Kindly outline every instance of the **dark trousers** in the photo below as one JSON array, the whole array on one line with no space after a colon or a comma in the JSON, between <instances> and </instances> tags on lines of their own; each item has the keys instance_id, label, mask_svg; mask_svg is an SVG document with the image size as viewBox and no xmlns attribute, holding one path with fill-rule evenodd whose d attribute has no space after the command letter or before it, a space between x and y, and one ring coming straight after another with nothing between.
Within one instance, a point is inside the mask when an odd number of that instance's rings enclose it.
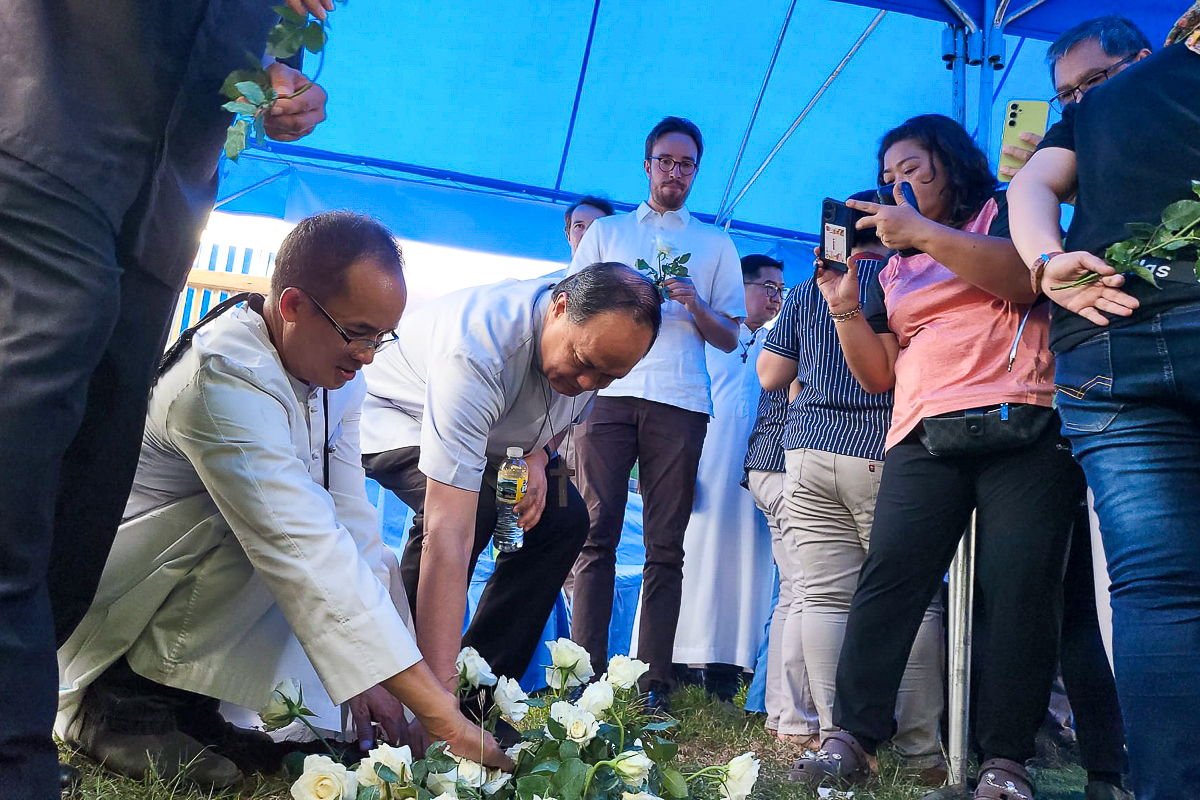
<instances>
[{"instance_id":1,"label":"dark trousers","mask_svg":"<svg viewBox=\"0 0 1200 800\"><path fill-rule=\"evenodd\" d=\"M68 634L93 594L126 500L136 465L150 379L160 351L178 287L168 284L137 261L126 257L121 238L97 207L57 178L0 152L0 455L0 698L0 797L58 798L56 754L50 735L56 704L55 628ZM47 582L52 563L56 581Z\"/></svg>"},{"instance_id":2,"label":"dark trousers","mask_svg":"<svg viewBox=\"0 0 1200 800\"><path fill-rule=\"evenodd\" d=\"M834 725L853 734L870 753L893 733L897 691L912 645L928 605L939 588L973 509L976 513L976 611L986 662L979 665L976 689L976 735L985 758L1003 757L1022 762L1034 754L1034 739L1045 713L1056 668L1065 553L1072 524L1083 489L1083 479L1055 425L1051 425L1035 444L995 454L949 458L931 456L914 435L893 447L886 455L868 552L851 606L837 672Z\"/></svg>"},{"instance_id":3,"label":"dark trousers","mask_svg":"<svg viewBox=\"0 0 1200 800\"><path fill-rule=\"evenodd\" d=\"M587 510L577 490L565 477L549 475L546 505L538 523L525 533L523 548L514 552L500 553L495 558L495 569L484 590L472 620L463 637L463 645L476 648L497 674L519 679L527 669L565 579L587 535ZM402 577L415 619L422 545L426 478L417 467L420 453L418 446L363 456L367 474L395 494L415 512L413 523L401 562ZM474 542L468 576L473 572L478 557L489 544L496 519L495 470L489 467L479 493ZM559 505L560 481L567 480L567 505ZM548 473L560 463L556 456L547 465Z\"/></svg>"},{"instance_id":4,"label":"dark trousers","mask_svg":"<svg viewBox=\"0 0 1200 800\"><path fill-rule=\"evenodd\" d=\"M1123 724L1114 677L1105 651L1097 614L1089 520L1086 505L1081 505L1072 534L1063 586L1064 599L1061 638L1061 656L1062 678L1074 717L1082 767L1089 772L1125 773L1128 769Z\"/></svg>"},{"instance_id":5,"label":"dark trousers","mask_svg":"<svg viewBox=\"0 0 1200 800\"><path fill-rule=\"evenodd\" d=\"M651 666L644 682L670 686L672 678L672 655L681 599L684 535L694 501L697 469L708 422L708 415L638 398L597 396L592 411L580 427L576 443L578 479L590 516L590 532L577 563L573 609L572 638L591 653L594 671L601 675L607 662L610 625L614 599L616 550L621 537L630 471L637 460L644 501L643 524L646 555L643 573L642 598L637 655Z\"/></svg>"}]
</instances>

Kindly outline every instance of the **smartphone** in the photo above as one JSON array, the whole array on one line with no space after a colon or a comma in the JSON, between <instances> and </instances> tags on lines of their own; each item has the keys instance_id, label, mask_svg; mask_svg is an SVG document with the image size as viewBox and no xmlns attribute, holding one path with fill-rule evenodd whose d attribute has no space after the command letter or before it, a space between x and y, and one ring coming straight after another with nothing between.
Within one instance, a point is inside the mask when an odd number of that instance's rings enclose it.
<instances>
[{"instance_id":1,"label":"smartphone","mask_svg":"<svg viewBox=\"0 0 1200 800\"><path fill-rule=\"evenodd\" d=\"M826 267L843 273L847 271L850 254L855 244L855 224L862 214L850 208L843 202L827 197L822 202L821 239L819 256Z\"/></svg>"},{"instance_id":2,"label":"smartphone","mask_svg":"<svg viewBox=\"0 0 1200 800\"><path fill-rule=\"evenodd\" d=\"M1030 144L1021 140L1021 134L1030 133L1042 136L1046 133L1049 115L1049 102L1041 100L1013 100L1008 103L1002 128L1001 147L1012 146L1030 149ZM1019 168L1023 163L1001 151L998 163L997 176L1000 181L1006 182L1012 179L1000 174L999 167Z\"/></svg>"},{"instance_id":3,"label":"smartphone","mask_svg":"<svg viewBox=\"0 0 1200 800\"><path fill-rule=\"evenodd\" d=\"M920 214L919 204L910 183L902 180L899 185L901 193L907 203ZM885 205L896 205L894 193L894 184L887 184L876 190L879 203ZM910 257L921 253L918 249L910 248L898 251L902 257Z\"/></svg>"}]
</instances>

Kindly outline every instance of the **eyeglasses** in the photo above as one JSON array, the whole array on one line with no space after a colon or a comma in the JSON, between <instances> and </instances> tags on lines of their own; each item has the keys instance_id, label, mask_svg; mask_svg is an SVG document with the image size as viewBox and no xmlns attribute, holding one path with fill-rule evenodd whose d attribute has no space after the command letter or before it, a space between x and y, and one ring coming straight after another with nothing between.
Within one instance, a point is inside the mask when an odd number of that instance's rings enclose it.
<instances>
[{"instance_id":1,"label":"eyeglasses","mask_svg":"<svg viewBox=\"0 0 1200 800\"><path fill-rule=\"evenodd\" d=\"M331 325L343 340L348 350L356 356L364 356L371 352L377 352L384 349L396 341L398 337L394 330L383 331L373 338L365 337L353 337L348 334L321 305L311 294L299 287L295 287L304 293Z\"/></svg>"},{"instance_id":2,"label":"eyeglasses","mask_svg":"<svg viewBox=\"0 0 1200 800\"><path fill-rule=\"evenodd\" d=\"M1059 92L1050 100L1051 104L1060 112L1069 106L1080 101L1085 93L1107 81L1114 73L1137 58L1139 53L1135 52L1104 69L1092 74L1075 86Z\"/></svg>"},{"instance_id":3,"label":"eyeglasses","mask_svg":"<svg viewBox=\"0 0 1200 800\"><path fill-rule=\"evenodd\" d=\"M787 287L770 282L744 282L744 285L750 285L761 286L766 294L768 299L773 299L778 296L785 298L787 294Z\"/></svg>"},{"instance_id":4,"label":"eyeglasses","mask_svg":"<svg viewBox=\"0 0 1200 800\"><path fill-rule=\"evenodd\" d=\"M648 160L653 160L658 162L658 168L665 173L671 173L678 165L681 176L689 176L693 174L698 167L698 163L688 160L677 160L669 156L651 156Z\"/></svg>"}]
</instances>

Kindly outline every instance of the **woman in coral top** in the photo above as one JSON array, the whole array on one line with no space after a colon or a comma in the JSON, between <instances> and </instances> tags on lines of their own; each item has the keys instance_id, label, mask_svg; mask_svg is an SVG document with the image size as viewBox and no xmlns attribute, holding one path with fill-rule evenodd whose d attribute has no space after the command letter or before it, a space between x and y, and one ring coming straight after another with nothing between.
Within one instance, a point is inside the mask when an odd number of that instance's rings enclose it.
<instances>
[{"instance_id":1,"label":"woman in coral top","mask_svg":"<svg viewBox=\"0 0 1200 800\"><path fill-rule=\"evenodd\" d=\"M896 205L851 201L865 215L858 227L874 227L885 245L897 250L862 303L854 268L844 274L818 265L818 284L829 306L848 365L868 392L896 391L869 550L851 606L837 674L834 724L839 730L794 765L792 778L807 783L858 783L870 777L877 747L892 735L897 691L912 642L974 512L977 532L976 739L983 753L976 798L1034 796L1023 762L1034 754L1034 736L1043 718L1055 668L1062 571L1071 524L1083 490L1083 480L1062 437L1052 404L1054 367L1047 346L1047 305L1035 305L1027 271L1008 237L1007 211L985 156L959 124L938 114L912 118L883 137L879 150L879 181ZM915 205L905 198L901 183L911 188Z\"/></svg>"}]
</instances>

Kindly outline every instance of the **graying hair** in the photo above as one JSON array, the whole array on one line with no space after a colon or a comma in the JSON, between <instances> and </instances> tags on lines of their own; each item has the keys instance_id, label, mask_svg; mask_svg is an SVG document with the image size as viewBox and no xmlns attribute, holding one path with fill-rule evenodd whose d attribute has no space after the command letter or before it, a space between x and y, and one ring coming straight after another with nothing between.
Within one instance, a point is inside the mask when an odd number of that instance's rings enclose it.
<instances>
[{"instance_id":1,"label":"graying hair","mask_svg":"<svg viewBox=\"0 0 1200 800\"><path fill-rule=\"evenodd\" d=\"M635 323L650 327L655 340L660 330L662 317L661 306L662 301L654 284L644 274L618 262L597 262L563 279L553 288L553 297L567 293L567 317L573 324L580 324L603 312L621 312L629 315Z\"/></svg>"},{"instance_id":2,"label":"graying hair","mask_svg":"<svg viewBox=\"0 0 1200 800\"><path fill-rule=\"evenodd\" d=\"M1137 53L1144 49L1153 50L1151 43L1143 32L1129 19L1120 15L1108 15L1084 21L1064 33L1050 45L1045 58L1046 63L1050 70L1052 80L1056 63L1078 44L1090 40L1096 40L1109 57L1124 57Z\"/></svg>"}]
</instances>

